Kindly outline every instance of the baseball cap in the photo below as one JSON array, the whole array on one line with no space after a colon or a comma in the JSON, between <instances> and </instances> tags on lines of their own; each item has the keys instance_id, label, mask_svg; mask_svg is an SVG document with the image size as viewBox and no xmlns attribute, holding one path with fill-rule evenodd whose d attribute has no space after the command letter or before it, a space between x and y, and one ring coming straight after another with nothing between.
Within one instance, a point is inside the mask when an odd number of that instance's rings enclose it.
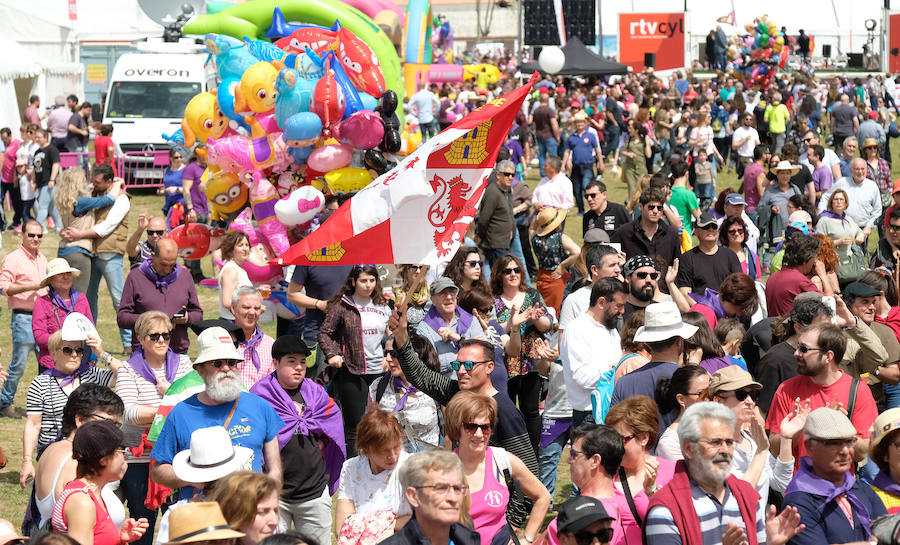
<instances>
[{"instance_id":1,"label":"baseball cap","mask_svg":"<svg viewBox=\"0 0 900 545\"><path fill-rule=\"evenodd\" d=\"M900 192L900 178L899 178L893 182L892 194Z\"/></svg>"},{"instance_id":2,"label":"baseball cap","mask_svg":"<svg viewBox=\"0 0 900 545\"><path fill-rule=\"evenodd\" d=\"M745 205L747 204L744 198L741 194L737 193L731 193L726 196L725 203L733 205Z\"/></svg>"},{"instance_id":3,"label":"baseball cap","mask_svg":"<svg viewBox=\"0 0 900 545\"><path fill-rule=\"evenodd\" d=\"M703 212L698 219L696 225L700 228L705 227L709 225L713 225L717 224L717 220L708 212Z\"/></svg>"},{"instance_id":4,"label":"baseball cap","mask_svg":"<svg viewBox=\"0 0 900 545\"><path fill-rule=\"evenodd\" d=\"M433 282L430 287L430 293L433 295L437 294L447 289L451 289L458 293L459 289L451 279L447 277L440 277Z\"/></svg>"},{"instance_id":5,"label":"baseball cap","mask_svg":"<svg viewBox=\"0 0 900 545\"><path fill-rule=\"evenodd\" d=\"M789 224L792 224L796 222L805 223L811 223L812 219L809 213L804 210L795 210L789 217Z\"/></svg>"},{"instance_id":6,"label":"baseball cap","mask_svg":"<svg viewBox=\"0 0 900 545\"><path fill-rule=\"evenodd\" d=\"M825 407L821 407L814 410L808 415L806 423L804 427L804 433L807 438L814 438L822 440L837 439L848 439L856 436L856 430L845 414L837 410Z\"/></svg>"},{"instance_id":7,"label":"baseball cap","mask_svg":"<svg viewBox=\"0 0 900 545\"><path fill-rule=\"evenodd\" d=\"M732 391L744 388L751 387L754 389L761 389L763 385L753 380L752 376L746 371L735 365L731 365L718 370L711 376L708 389L710 398L720 391Z\"/></svg>"},{"instance_id":8,"label":"baseball cap","mask_svg":"<svg viewBox=\"0 0 900 545\"><path fill-rule=\"evenodd\" d=\"M274 341L271 352L273 360L279 360L283 357L292 354L297 354L305 356L309 356L311 352L307 346L300 338L295 335L283 335Z\"/></svg>"},{"instance_id":9,"label":"baseball cap","mask_svg":"<svg viewBox=\"0 0 900 545\"><path fill-rule=\"evenodd\" d=\"M602 243L609 243L610 241L608 233L604 230L597 227L595 227L588 230L585 234L583 238L584 242L589 244Z\"/></svg>"},{"instance_id":10,"label":"baseball cap","mask_svg":"<svg viewBox=\"0 0 900 545\"><path fill-rule=\"evenodd\" d=\"M862 297L874 297L882 294L880 291L863 282L856 281L849 284L844 288L843 292L844 294L855 298Z\"/></svg>"},{"instance_id":11,"label":"baseball cap","mask_svg":"<svg viewBox=\"0 0 900 545\"><path fill-rule=\"evenodd\" d=\"M869 119L876 120L877 120L879 115L877 111L870 111L868 115Z\"/></svg>"},{"instance_id":12,"label":"baseball cap","mask_svg":"<svg viewBox=\"0 0 900 545\"><path fill-rule=\"evenodd\" d=\"M567 501L560 506L559 513L557 519L558 531L566 531L574 533L582 530L595 522L605 520L613 520L614 518L607 513L602 503L598 500L594 498L586 496L580 496Z\"/></svg>"}]
</instances>

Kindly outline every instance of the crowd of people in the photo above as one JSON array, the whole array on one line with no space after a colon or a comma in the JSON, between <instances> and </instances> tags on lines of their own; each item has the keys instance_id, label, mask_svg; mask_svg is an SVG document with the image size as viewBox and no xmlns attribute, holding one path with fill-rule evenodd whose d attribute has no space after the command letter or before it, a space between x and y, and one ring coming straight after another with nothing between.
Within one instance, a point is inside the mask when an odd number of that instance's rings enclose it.
<instances>
[{"instance_id":1,"label":"crowd of people","mask_svg":"<svg viewBox=\"0 0 900 545\"><path fill-rule=\"evenodd\" d=\"M19 140L2 128L4 190L10 191L21 242L0 263L0 290L7 298L12 335L11 362L1 374L0 417L22 419L14 399L32 351L40 372L27 387L19 484L31 492L21 531L37 544L199 543L265 545L481 544L755 544L870 543L877 518L900 511L900 185L890 179L890 140L898 135L894 80L879 76L856 80L777 76L770 87L748 86L725 75L703 80L679 73L663 80L650 71L608 81L542 79L513 124L465 242L447 264L299 266L286 270L287 300L305 311L299 320L279 318L274 339L259 328L268 286L253 285L246 269L253 247L243 231L230 231L219 248L217 311L203 310L196 289L204 274L197 261L179 263L177 242L167 236L177 204L192 221L208 222L201 155L172 157L162 192L166 217L141 214L130 229L131 201L109 160L60 170L59 150L84 151L90 106L71 100L66 140L42 127L34 99ZM470 84L418 91L406 106L426 138L516 82L510 76L488 90ZM100 278L107 280L120 339L102 339L97 329ZM566 462L573 492L562 504L559 474ZM40 243L52 228L60 235L55 256ZM733 170L738 178L737 191L720 179ZM45 121L63 118L62 103ZM106 159L115 147L101 140Z\"/></svg>"}]
</instances>

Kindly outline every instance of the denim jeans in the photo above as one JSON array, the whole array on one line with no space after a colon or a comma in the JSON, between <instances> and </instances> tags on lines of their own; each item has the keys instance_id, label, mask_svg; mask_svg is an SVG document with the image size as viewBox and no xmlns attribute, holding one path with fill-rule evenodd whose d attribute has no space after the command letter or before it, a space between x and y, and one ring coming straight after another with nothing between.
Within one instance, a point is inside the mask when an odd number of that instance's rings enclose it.
<instances>
[{"instance_id":1,"label":"denim jeans","mask_svg":"<svg viewBox=\"0 0 900 545\"><path fill-rule=\"evenodd\" d=\"M900 407L900 385L889 385L885 384L884 389L886 400L886 404L888 409Z\"/></svg>"},{"instance_id":2,"label":"denim jeans","mask_svg":"<svg viewBox=\"0 0 900 545\"><path fill-rule=\"evenodd\" d=\"M128 506L129 516L136 519L141 518L146 518L149 524L149 528L154 528L159 514L159 509L151 510L144 505L148 492L148 483L150 463L128 463L126 472L120 483L120 487L124 495L124 499ZM138 540L130 542L134 545L151 545L153 541L153 531L148 531Z\"/></svg>"},{"instance_id":3,"label":"denim jeans","mask_svg":"<svg viewBox=\"0 0 900 545\"><path fill-rule=\"evenodd\" d=\"M579 215L583 215L585 210L584 207L584 195L585 189L594 178L593 164L574 164L572 167L572 173L571 180L573 187L574 197Z\"/></svg>"},{"instance_id":4,"label":"denim jeans","mask_svg":"<svg viewBox=\"0 0 900 545\"><path fill-rule=\"evenodd\" d=\"M571 428L562 433L551 443L545 447L540 447L538 451L539 473L539 478L541 482L547 489L551 496L551 501L555 494L555 487L557 482L558 466L562 452L569 439Z\"/></svg>"},{"instance_id":5,"label":"denim jeans","mask_svg":"<svg viewBox=\"0 0 900 545\"><path fill-rule=\"evenodd\" d=\"M13 404L18 384L24 373L29 352L33 351L37 359L38 353L32 330L32 315L12 312L11 317L12 347L12 358L7 370L9 374L0 392L0 408L4 408Z\"/></svg>"},{"instance_id":6,"label":"denim jeans","mask_svg":"<svg viewBox=\"0 0 900 545\"><path fill-rule=\"evenodd\" d=\"M422 136L422 141L423 143L432 137L436 135L439 130L439 126L435 120L425 123L420 123L420 129Z\"/></svg>"},{"instance_id":7,"label":"denim jeans","mask_svg":"<svg viewBox=\"0 0 900 545\"><path fill-rule=\"evenodd\" d=\"M544 167L547 156L557 156L558 150L558 141L554 138L544 138L546 139L537 138L538 150L538 155L540 174L543 178L544 174Z\"/></svg>"},{"instance_id":8,"label":"denim jeans","mask_svg":"<svg viewBox=\"0 0 900 545\"><path fill-rule=\"evenodd\" d=\"M94 256L91 261L90 282L86 293L93 316L98 316L99 288L101 277L105 279L115 311L118 312L124 285L123 254L116 254L107 253ZM129 350L131 346L132 333L130 329L120 329L120 336L124 350Z\"/></svg>"},{"instance_id":9,"label":"denim jeans","mask_svg":"<svg viewBox=\"0 0 900 545\"><path fill-rule=\"evenodd\" d=\"M46 220L48 215L52 218L57 229L61 229L62 223L59 213L56 209L53 197L55 193L55 188L51 189L47 186L37 188L37 206L36 219L46 230Z\"/></svg>"}]
</instances>

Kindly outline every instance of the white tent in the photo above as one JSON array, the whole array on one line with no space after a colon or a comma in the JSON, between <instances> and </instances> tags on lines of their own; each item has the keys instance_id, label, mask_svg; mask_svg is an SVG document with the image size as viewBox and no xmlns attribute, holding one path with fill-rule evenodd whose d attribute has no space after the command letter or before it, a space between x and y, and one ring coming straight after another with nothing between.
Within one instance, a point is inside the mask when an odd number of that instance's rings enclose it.
<instances>
[{"instance_id":1,"label":"white tent","mask_svg":"<svg viewBox=\"0 0 900 545\"><path fill-rule=\"evenodd\" d=\"M12 128L14 135L18 135L18 129L22 121L21 113L27 105L27 100L35 85L38 77L42 72L42 68L31 53L18 43L8 38L0 37L0 49L6 53L0 57L0 126Z\"/></svg>"}]
</instances>

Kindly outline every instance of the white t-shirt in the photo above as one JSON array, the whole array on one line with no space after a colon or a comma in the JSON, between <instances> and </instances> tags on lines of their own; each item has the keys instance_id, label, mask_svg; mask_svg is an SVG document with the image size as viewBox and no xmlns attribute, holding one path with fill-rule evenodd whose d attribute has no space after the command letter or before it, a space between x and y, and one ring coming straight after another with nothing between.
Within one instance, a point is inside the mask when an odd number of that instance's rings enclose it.
<instances>
[{"instance_id":1,"label":"white t-shirt","mask_svg":"<svg viewBox=\"0 0 900 545\"><path fill-rule=\"evenodd\" d=\"M341 470L340 485L337 494L339 499L348 499L354 501L355 513L364 514L381 511L390 511L399 516L411 514L411 509L400 486L398 474L400 468L409 456L405 451L401 451L398 462L394 469L384 471L376 475L372 474L368 458L363 454L345 461Z\"/></svg>"},{"instance_id":2,"label":"white t-shirt","mask_svg":"<svg viewBox=\"0 0 900 545\"><path fill-rule=\"evenodd\" d=\"M393 413L398 419L407 435L403 439L405 451L417 445L411 445L411 439L422 441L431 445L439 445L438 407L434 399L420 392L408 396L406 403L402 410ZM391 413L403 395L403 391L395 391L392 382L387 385L381 398L378 402L381 408ZM369 388L369 397L375 401L380 383L385 380L393 380L382 376L374 381Z\"/></svg>"},{"instance_id":3,"label":"white t-shirt","mask_svg":"<svg viewBox=\"0 0 900 545\"><path fill-rule=\"evenodd\" d=\"M363 302L353 298L353 301L360 313L366 363L366 374L382 373L383 351L381 345L381 341L384 335L391 309L385 305L376 305L371 300Z\"/></svg>"},{"instance_id":4,"label":"white t-shirt","mask_svg":"<svg viewBox=\"0 0 900 545\"><path fill-rule=\"evenodd\" d=\"M821 163L831 169L835 165L840 165L840 159L836 153L829 148L824 148L825 153ZM805 151L799 158L799 163L807 168L811 174L815 171L808 159L808 155Z\"/></svg>"},{"instance_id":5,"label":"white t-shirt","mask_svg":"<svg viewBox=\"0 0 900 545\"><path fill-rule=\"evenodd\" d=\"M750 157L752 158L755 146L759 145L760 141L758 131L754 128L741 126L734 131L733 136L733 142L741 141L749 135L752 137L737 149L738 155L742 157Z\"/></svg>"},{"instance_id":6,"label":"white t-shirt","mask_svg":"<svg viewBox=\"0 0 900 545\"><path fill-rule=\"evenodd\" d=\"M574 410L585 411L591 410L591 394L604 372L615 368L622 355L621 343L619 333L614 329L608 329L588 314L582 314L570 322L563 333L560 345L560 357L563 363L564 380L570 404Z\"/></svg>"},{"instance_id":7,"label":"white t-shirt","mask_svg":"<svg viewBox=\"0 0 900 545\"><path fill-rule=\"evenodd\" d=\"M22 174L24 175L19 176L19 187L22 201L33 200L37 197L34 191L32 191L31 184L31 180L27 174Z\"/></svg>"}]
</instances>

